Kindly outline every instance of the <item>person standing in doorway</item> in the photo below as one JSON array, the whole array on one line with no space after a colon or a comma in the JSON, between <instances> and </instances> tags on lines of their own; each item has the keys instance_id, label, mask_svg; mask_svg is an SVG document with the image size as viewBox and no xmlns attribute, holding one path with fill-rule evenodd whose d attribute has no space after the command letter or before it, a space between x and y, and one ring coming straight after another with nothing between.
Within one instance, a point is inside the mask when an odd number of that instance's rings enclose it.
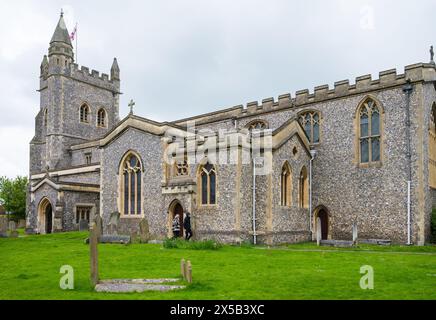
<instances>
[{"instance_id":1,"label":"person standing in doorway","mask_svg":"<svg viewBox=\"0 0 436 320\"><path fill-rule=\"evenodd\" d=\"M173 237L174 239L179 237L180 235L180 218L179 214L176 214L172 222Z\"/></svg>"},{"instance_id":2,"label":"person standing in doorway","mask_svg":"<svg viewBox=\"0 0 436 320\"><path fill-rule=\"evenodd\" d=\"M192 235L191 222L190 218L190 214L191 213L187 212L183 222L183 226L185 230L185 238L188 242Z\"/></svg>"}]
</instances>

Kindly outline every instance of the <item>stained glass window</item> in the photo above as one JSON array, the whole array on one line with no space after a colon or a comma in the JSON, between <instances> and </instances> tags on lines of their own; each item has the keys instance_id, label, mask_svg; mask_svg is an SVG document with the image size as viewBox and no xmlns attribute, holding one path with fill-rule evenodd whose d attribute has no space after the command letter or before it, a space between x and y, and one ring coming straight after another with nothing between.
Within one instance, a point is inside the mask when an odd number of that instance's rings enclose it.
<instances>
[{"instance_id":1,"label":"stained glass window","mask_svg":"<svg viewBox=\"0 0 436 320\"><path fill-rule=\"evenodd\" d=\"M318 112L314 111L309 111L311 112L306 112L300 115L299 121L303 128L310 143L319 143L320 141L320 116Z\"/></svg>"},{"instance_id":2,"label":"stained glass window","mask_svg":"<svg viewBox=\"0 0 436 320\"><path fill-rule=\"evenodd\" d=\"M141 190L142 192L141 183L142 179L141 164L138 158L134 155L130 153L125 159L122 165L123 178L123 182L121 185L121 193L123 196L123 206L122 206L124 215L141 215Z\"/></svg>"},{"instance_id":3,"label":"stained glass window","mask_svg":"<svg viewBox=\"0 0 436 320\"><path fill-rule=\"evenodd\" d=\"M200 168L201 184L201 204L206 205L211 205L216 204L216 172L215 168L212 164L208 163Z\"/></svg>"}]
</instances>

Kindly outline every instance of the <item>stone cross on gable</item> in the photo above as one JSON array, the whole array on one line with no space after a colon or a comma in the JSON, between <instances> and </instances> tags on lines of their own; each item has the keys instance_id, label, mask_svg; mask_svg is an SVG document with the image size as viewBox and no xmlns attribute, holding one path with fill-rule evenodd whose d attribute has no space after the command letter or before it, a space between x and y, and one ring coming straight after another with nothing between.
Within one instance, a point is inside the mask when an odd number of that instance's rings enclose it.
<instances>
[{"instance_id":1,"label":"stone cross on gable","mask_svg":"<svg viewBox=\"0 0 436 320\"><path fill-rule=\"evenodd\" d=\"M130 108L130 114L133 114L133 107L135 106L135 102L133 100L132 98L128 105Z\"/></svg>"}]
</instances>

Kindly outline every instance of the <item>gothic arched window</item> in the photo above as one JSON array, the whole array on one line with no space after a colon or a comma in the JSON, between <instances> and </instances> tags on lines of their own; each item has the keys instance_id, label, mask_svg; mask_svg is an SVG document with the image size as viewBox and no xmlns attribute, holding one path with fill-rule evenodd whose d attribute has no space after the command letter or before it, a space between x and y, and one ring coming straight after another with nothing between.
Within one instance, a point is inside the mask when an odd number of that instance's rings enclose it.
<instances>
[{"instance_id":1,"label":"gothic arched window","mask_svg":"<svg viewBox=\"0 0 436 320\"><path fill-rule=\"evenodd\" d=\"M216 170L213 164L208 163L200 167L199 171L200 199L200 203L203 205L212 205L216 204Z\"/></svg>"},{"instance_id":2,"label":"gothic arched window","mask_svg":"<svg viewBox=\"0 0 436 320\"><path fill-rule=\"evenodd\" d=\"M129 153L124 159L121 165L121 170L120 193L122 201L122 215L141 215L141 198L142 166L139 158L135 154Z\"/></svg>"},{"instance_id":3,"label":"gothic arched window","mask_svg":"<svg viewBox=\"0 0 436 320\"><path fill-rule=\"evenodd\" d=\"M309 180L307 171L306 167L303 167L300 173L299 184L299 204L301 208L308 208L309 206Z\"/></svg>"},{"instance_id":4,"label":"gothic arched window","mask_svg":"<svg viewBox=\"0 0 436 320\"><path fill-rule=\"evenodd\" d=\"M380 110L376 103L372 98L367 98L358 111L359 121L359 147L360 163L380 162L380 157L381 136L380 127Z\"/></svg>"},{"instance_id":5,"label":"gothic arched window","mask_svg":"<svg viewBox=\"0 0 436 320\"><path fill-rule=\"evenodd\" d=\"M292 178L290 165L286 161L282 168L281 175L281 200L280 202L281 206L291 206L292 184Z\"/></svg>"},{"instance_id":6,"label":"gothic arched window","mask_svg":"<svg viewBox=\"0 0 436 320\"><path fill-rule=\"evenodd\" d=\"M307 111L309 112L302 113L299 118L300 123L302 126L310 143L312 144L321 142L320 141L320 116L319 112L315 111Z\"/></svg>"},{"instance_id":7,"label":"gothic arched window","mask_svg":"<svg viewBox=\"0 0 436 320\"><path fill-rule=\"evenodd\" d=\"M247 127L250 131L255 130L263 130L268 129L268 126L266 122L261 120L257 120L250 122L247 126Z\"/></svg>"},{"instance_id":8,"label":"gothic arched window","mask_svg":"<svg viewBox=\"0 0 436 320\"><path fill-rule=\"evenodd\" d=\"M106 111L102 108L98 110L97 115L97 126L100 127L106 127Z\"/></svg>"},{"instance_id":9,"label":"gothic arched window","mask_svg":"<svg viewBox=\"0 0 436 320\"><path fill-rule=\"evenodd\" d=\"M85 123L89 123L89 107L85 104L83 104L80 108L80 122Z\"/></svg>"}]
</instances>

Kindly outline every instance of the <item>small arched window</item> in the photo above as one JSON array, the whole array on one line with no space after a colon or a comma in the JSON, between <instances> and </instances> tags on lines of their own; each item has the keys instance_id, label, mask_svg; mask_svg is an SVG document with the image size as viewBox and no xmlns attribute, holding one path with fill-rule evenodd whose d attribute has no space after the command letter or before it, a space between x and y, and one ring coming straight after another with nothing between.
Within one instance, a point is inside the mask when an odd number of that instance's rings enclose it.
<instances>
[{"instance_id":1,"label":"small arched window","mask_svg":"<svg viewBox=\"0 0 436 320\"><path fill-rule=\"evenodd\" d=\"M135 154L129 153L124 159L121 165L121 170L120 193L122 201L122 215L141 215L141 196L142 166L139 158Z\"/></svg>"},{"instance_id":2,"label":"small arched window","mask_svg":"<svg viewBox=\"0 0 436 320\"><path fill-rule=\"evenodd\" d=\"M319 112L315 111L307 111L309 112L302 113L299 118L300 123L303 128L308 139L311 144L319 143L320 141L320 116Z\"/></svg>"},{"instance_id":3,"label":"small arched window","mask_svg":"<svg viewBox=\"0 0 436 320\"><path fill-rule=\"evenodd\" d=\"M373 99L369 98L361 105L358 115L359 115L359 145L360 163L365 163L380 162L380 147L381 143L380 122L380 110L376 103Z\"/></svg>"},{"instance_id":4,"label":"small arched window","mask_svg":"<svg viewBox=\"0 0 436 320\"><path fill-rule=\"evenodd\" d=\"M303 167L300 173L299 184L299 204L301 208L308 208L309 206L309 182L308 175L306 167Z\"/></svg>"},{"instance_id":5,"label":"small arched window","mask_svg":"<svg viewBox=\"0 0 436 320\"><path fill-rule=\"evenodd\" d=\"M280 200L281 206L291 206L292 192L292 178L290 165L286 161L282 168L281 175L281 202Z\"/></svg>"},{"instance_id":6,"label":"small arched window","mask_svg":"<svg viewBox=\"0 0 436 320\"><path fill-rule=\"evenodd\" d=\"M216 204L216 170L214 165L208 163L200 167L199 173L200 195L200 203L203 205L212 205Z\"/></svg>"},{"instance_id":7,"label":"small arched window","mask_svg":"<svg viewBox=\"0 0 436 320\"><path fill-rule=\"evenodd\" d=\"M250 131L255 130L259 130L257 131L268 129L268 126L266 122L261 120L257 120L250 122L247 126L247 127Z\"/></svg>"},{"instance_id":8,"label":"small arched window","mask_svg":"<svg viewBox=\"0 0 436 320\"><path fill-rule=\"evenodd\" d=\"M46 127L48 123L48 110L47 107L44 111L43 122L44 126Z\"/></svg>"},{"instance_id":9,"label":"small arched window","mask_svg":"<svg viewBox=\"0 0 436 320\"><path fill-rule=\"evenodd\" d=\"M85 104L83 104L80 108L80 122L85 123L89 123L89 107Z\"/></svg>"},{"instance_id":10,"label":"small arched window","mask_svg":"<svg viewBox=\"0 0 436 320\"><path fill-rule=\"evenodd\" d=\"M102 108L98 110L97 115L97 126L100 127L106 127L106 111Z\"/></svg>"}]
</instances>

